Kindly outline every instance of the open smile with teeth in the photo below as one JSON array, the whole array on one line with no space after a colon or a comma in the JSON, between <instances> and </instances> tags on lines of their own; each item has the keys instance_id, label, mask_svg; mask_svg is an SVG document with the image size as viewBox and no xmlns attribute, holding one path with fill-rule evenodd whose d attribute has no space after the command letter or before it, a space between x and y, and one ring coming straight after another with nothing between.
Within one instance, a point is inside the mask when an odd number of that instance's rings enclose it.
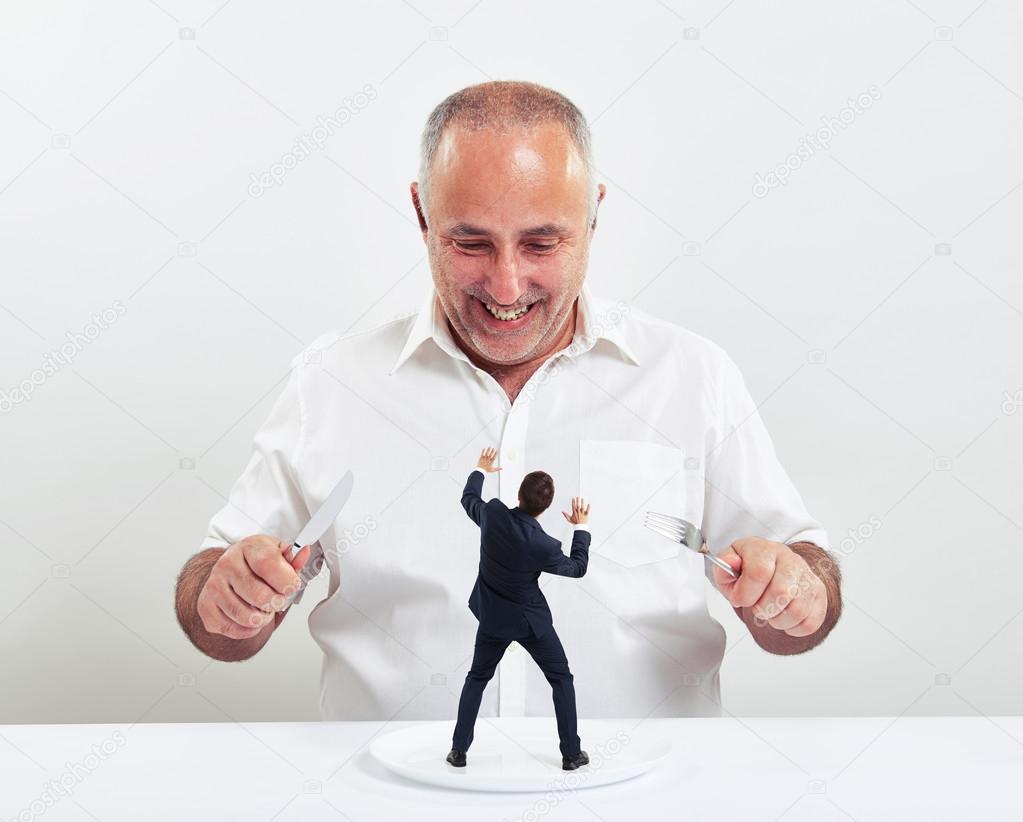
<instances>
[{"instance_id":1,"label":"open smile with teeth","mask_svg":"<svg viewBox=\"0 0 1023 822\"><path fill-rule=\"evenodd\" d=\"M484 303L487 309L492 315L501 320L508 321L514 320L520 318L530 310L533 304L512 310L502 310L492 304Z\"/></svg>"}]
</instances>

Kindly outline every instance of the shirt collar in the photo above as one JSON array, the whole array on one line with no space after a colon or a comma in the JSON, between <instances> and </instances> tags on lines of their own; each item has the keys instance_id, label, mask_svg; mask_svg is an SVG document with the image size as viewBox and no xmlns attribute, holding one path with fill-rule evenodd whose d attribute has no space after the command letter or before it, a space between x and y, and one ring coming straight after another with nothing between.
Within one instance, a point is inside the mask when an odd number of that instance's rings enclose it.
<instances>
[{"instance_id":1,"label":"shirt collar","mask_svg":"<svg viewBox=\"0 0 1023 822\"><path fill-rule=\"evenodd\" d=\"M612 343L635 365L641 364L627 338L627 326L625 320L629 307L594 295L585 280L580 288L578 321L575 336L565 351L574 357L591 349L598 339L604 339ZM456 358L467 359L455 342L447 325L447 319L435 288L432 284L420 307L404 344L389 374L394 374L424 341L431 339L443 350Z\"/></svg>"}]
</instances>

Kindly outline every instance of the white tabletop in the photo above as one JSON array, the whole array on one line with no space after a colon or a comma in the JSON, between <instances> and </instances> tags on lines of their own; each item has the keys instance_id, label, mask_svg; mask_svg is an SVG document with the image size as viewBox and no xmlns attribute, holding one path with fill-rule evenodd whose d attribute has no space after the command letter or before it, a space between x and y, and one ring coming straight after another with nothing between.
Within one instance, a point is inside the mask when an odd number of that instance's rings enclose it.
<instances>
[{"instance_id":1,"label":"white tabletop","mask_svg":"<svg viewBox=\"0 0 1023 822\"><path fill-rule=\"evenodd\" d=\"M248 822L403 820L623 820L672 819L813 821L1020 819L1023 812L1023 717L875 718L690 718L617 721L629 739L645 734L668 736L674 746L670 758L655 770L619 784L586 788L566 780L547 793L478 793L435 788L396 777L369 756L369 745L377 736L417 722L359 722L0 726L0 820L120 820L244 820ZM438 724L437 756L443 758L450 746L450 723ZM586 748L585 720L580 720L580 735ZM68 785L62 796L55 785Z\"/></svg>"}]
</instances>

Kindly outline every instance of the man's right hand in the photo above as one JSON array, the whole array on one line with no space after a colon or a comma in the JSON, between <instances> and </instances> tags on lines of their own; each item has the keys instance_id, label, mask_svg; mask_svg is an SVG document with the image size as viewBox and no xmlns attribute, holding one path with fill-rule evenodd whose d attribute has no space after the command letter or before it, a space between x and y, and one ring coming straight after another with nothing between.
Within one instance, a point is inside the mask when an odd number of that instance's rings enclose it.
<instances>
[{"instance_id":1,"label":"man's right hand","mask_svg":"<svg viewBox=\"0 0 1023 822\"><path fill-rule=\"evenodd\" d=\"M588 516L590 505L584 501L582 497L573 497L572 504L572 512L571 516L566 512L562 512L566 519L571 523L577 525L586 524L588 521Z\"/></svg>"},{"instance_id":2,"label":"man's right hand","mask_svg":"<svg viewBox=\"0 0 1023 822\"><path fill-rule=\"evenodd\" d=\"M311 556L311 546L302 547L294 558L290 558L291 545L265 535L248 536L227 548L215 563L198 597L197 610L206 631L236 639L248 639L254 637L276 618L277 612L286 609L290 595L298 590L300 583L299 572Z\"/></svg>"}]
</instances>

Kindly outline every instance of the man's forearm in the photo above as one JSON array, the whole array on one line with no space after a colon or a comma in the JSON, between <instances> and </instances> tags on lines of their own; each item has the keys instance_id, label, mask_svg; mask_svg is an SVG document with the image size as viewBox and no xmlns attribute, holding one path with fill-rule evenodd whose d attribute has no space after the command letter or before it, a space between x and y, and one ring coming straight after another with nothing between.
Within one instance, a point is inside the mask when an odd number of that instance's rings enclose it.
<instances>
[{"instance_id":1,"label":"man's forearm","mask_svg":"<svg viewBox=\"0 0 1023 822\"><path fill-rule=\"evenodd\" d=\"M198 597L214 566L225 549L211 548L199 552L188 561L178 577L175 600L177 618L180 625L195 647L212 658L223 661L240 661L252 657L264 646L275 629L284 618L286 611L277 613L274 621L267 624L256 636L246 639L236 639L206 631L197 609Z\"/></svg>"},{"instance_id":2,"label":"man's forearm","mask_svg":"<svg viewBox=\"0 0 1023 822\"><path fill-rule=\"evenodd\" d=\"M747 626L757 644L768 652L781 655L790 655L802 653L815 647L825 639L839 619L842 610L841 593L841 574L836 562L825 550L810 542L799 542L788 545L792 550L805 560L811 570L824 584L828 599L827 610L823 623L817 631L805 637L793 637L765 622L756 620L752 607L732 607Z\"/></svg>"}]
</instances>

